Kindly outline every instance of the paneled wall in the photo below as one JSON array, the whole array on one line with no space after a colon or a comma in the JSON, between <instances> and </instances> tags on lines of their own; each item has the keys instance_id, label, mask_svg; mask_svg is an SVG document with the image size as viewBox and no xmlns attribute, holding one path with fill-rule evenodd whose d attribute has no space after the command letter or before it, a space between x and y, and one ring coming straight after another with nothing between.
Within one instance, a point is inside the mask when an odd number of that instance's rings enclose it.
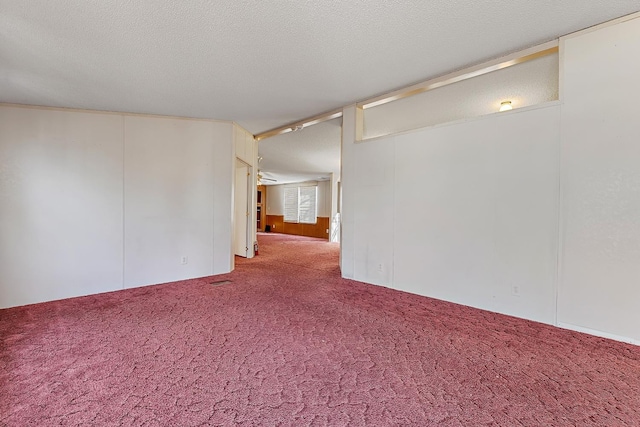
<instances>
[{"instance_id":1,"label":"paneled wall","mask_svg":"<svg viewBox=\"0 0 640 427\"><path fill-rule=\"evenodd\" d=\"M219 178L213 165L214 158L221 153L214 142L228 138L228 125L215 125L211 122L139 116L124 116L124 191L125 287L134 287L212 274L214 219L214 183ZM187 264L182 264L182 257L187 257Z\"/></svg>"},{"instance_id":2,"label":"paneled wall","mask_svg":"<svg viewBox=\"0 0 640 427\"><path fill-rule=\"evenodd\" d=\"M124 125L122 116L114 115L0 106L0 308L8 307L81 295L117 290L123 288L124 224L123 212L124 158L123 134Z\"/></svg>"},{"instance_id":3,"label":"paneled wall","mask_svg":"<svg viewBox=\"0 0 640 427\"><path fill-rule=\"evenodd\" d=\"M230 250L232 168L233 152L231 123L119 114L0 105L0 281L0 308L203 276L230 271L232 256Z\"/></svg>"},{"instance_id":4,"label":"paneled wall","mask_svg":"<svg viewBox=\"0 0 640 427\"><path fill-rule=\"evenodd\" d=\"M638 143L640 107L632 100L640 91L640 59L640 19L635 16L561 39L560 48L560 101L356 143L356 124L361 112L354 107L344 109L342 160L342 244L341 265L343 276L406 291L640 344L640 285L640 147Z\"/></svg>"},{"instance_id":5,"label":"paneled wall","mask_svg":"<svg viewBox=\"0 0 640 427\"><path fill-rule=\"evenodd\" d=\"M640 123L640 107L636 100L640 94L640 18L564 39L562 130L562 194L561 229L562 245L558 299L558 321L564 326L603 333L619 337L630 337L640 343Z\"/></svg>"},{"instance_id":6,"label":"paneled wall","mask_svg":"<svg viewBox=\"0 0 640 427\"><path fill-rule=\"evenodd\" d=\"M554 323L558 188L559 106L491 115L485 118L345 146L343 161L353 173L343 173L344 197L349 199L344 205L343 233L349 233L349 239L343 239L343 273L348 277L401 290L549 323ZM377 176L377 180L370 180L371 172Z\"/></svg>"},{"instance_id":7,"label":"paneled wall","mask_svg":"<svg viewBox=\"0 0 640 427\"><path fill-rule=\"evenodd\" d=\"M235 213L232 224L234 243L233 241L234 252L239 255L244 256L245 253L248 258L252 258L254 254L253 244L256 240L257 231L256 214L256 197L258 161L258 143L251 134L236 124L234 124L234 148L235 158L248 166L246 170L249 174L248 181L251 189L247 194L245 188L237 188L235 178L234 181L234 203L242 199L248 201L248 211L249 215L248 222L248 232L246 232L244 224L239 224L247 220L244 211L244 207L234 206ZM239 164L234 161L234 169Z\"/></svg>"}]
</instances>

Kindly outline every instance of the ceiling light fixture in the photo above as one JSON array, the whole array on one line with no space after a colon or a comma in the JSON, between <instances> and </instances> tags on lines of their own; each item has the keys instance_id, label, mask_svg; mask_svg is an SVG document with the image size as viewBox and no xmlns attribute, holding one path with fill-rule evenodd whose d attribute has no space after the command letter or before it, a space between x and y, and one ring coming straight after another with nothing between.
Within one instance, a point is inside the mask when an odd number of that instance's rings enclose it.
<instances>
[{"instance_id":1,"label":"ceiling light fixture","mask_svg":"<svg viewBox=\"0 0 640 427\"><path fill-rule=\"evenodd\" d=\"M512 110L512 102L510 101L504 101L502 102L501 102L499 110L501 112Z\"/></svg>"}]
</instances>

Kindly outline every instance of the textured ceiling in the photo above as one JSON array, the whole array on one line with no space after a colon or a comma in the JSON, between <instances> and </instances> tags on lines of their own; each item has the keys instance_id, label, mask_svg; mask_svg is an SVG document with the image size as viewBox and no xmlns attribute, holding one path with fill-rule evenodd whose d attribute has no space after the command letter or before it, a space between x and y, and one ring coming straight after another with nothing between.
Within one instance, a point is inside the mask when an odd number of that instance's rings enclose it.
<instances>
[{"instance_id":1,"label":"textured ceiling","mask_svg":"<svg viewBox=\"0 0 640 427\"><path fill-rule=\"evenodd\" d=\"M340 161L341 129L342 119L338 118L305 128L299 131L287 133L259 141L259 154L262 158L259 167L264 177L277 180L276 182L264 180L264 184L280 184L313 180L322 180L329 179L331 173L340 174Z\"/></svg>"},{"instance_id":2,"label":"textured ceiling","mask_svg":"<svg viewBox=\"0 0 640 427\"><path fill-rule=\"evenodd\" d=\"M165 0L145 1L115 0L0 0L0 102L16 103L233 120L256 133L558 37L569 32L640 10L639 0L471 0L319 1Z\"/></svg>"},{"instance_id":3,"label":"textured ceiling","mask_svg":"<svg viewBox=\"0 0 640 427\"><path fill-rule=\"evenodd\" d=\"M537 44L583 28L640 10L640 0L393 0L312 1L282 0L195 0L185 1L163 0L0 0L0 102L231 120L255 134ZM260 142L263 175L279 178L279 183L314 179L339 170L340 120L334 121Z\"/></svg>"}]
</instances>

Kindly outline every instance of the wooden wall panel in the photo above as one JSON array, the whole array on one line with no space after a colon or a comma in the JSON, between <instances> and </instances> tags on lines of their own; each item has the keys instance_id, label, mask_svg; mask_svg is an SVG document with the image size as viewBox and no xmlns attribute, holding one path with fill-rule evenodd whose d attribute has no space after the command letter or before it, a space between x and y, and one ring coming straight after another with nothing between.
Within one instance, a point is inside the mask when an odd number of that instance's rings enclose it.
<instances>
[{"instance_id":1,"label":"wooden wall panel","mask_svg":"<svg viewBox=\"0 0 640 427\"><path fill-rule=\"evenodd\" d=\"M328 239L329 219L328 217L317 217L317 224L298 224L302 227L302 231L301 235L313 237L324 238ZM286 224L285 227L286 230Z\"/></svg>"},{"instance_id":2,"label":"wooden wall panel","mask_svg":"<svg viewBox=\"0 0 640 427\"><path fill-rule=\"evenodd\" d=\"M267 224L271 226L271 232L297 235L322 238L328 239L329 219L328 217L317 217L317 224L285 223L283 215L267 215Z\"/></svg>"},{"instance_id":3,"label":"wooden wall panel","mask_svg":"<svg viewBox=\"0 0 640 427\"><path fill-rule=\"evenodd\" d=\"M271 226L271 231L274 232L283 232L284 226L284 219L283 215L267 215L267 224Z\"/></svg>"}]
</instances>

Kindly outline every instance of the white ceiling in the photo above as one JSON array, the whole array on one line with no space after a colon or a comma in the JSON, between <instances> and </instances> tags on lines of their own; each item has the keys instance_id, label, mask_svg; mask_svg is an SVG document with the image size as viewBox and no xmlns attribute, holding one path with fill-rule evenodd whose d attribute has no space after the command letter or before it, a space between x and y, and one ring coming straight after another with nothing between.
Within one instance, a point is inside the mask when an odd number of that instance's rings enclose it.
<instances>
[{"instance_id":1,"label":"white ceiling","mask_svg":"<svg viewBox=\"0 0 640 427\"><path fill-rule=\"evenodd\" d=\"M0 102L233 120L254 134L522 49L592 25L640 10L640 0L378 0L326 1L247 0L91 0L0 0ZM310 142L301 150L310 150Z\"/></svg>"},{"instance_id":2,"label":"white ceiling","mask_svg":"<svg viewBox=\"0 0 640 427\"><path fill-rule=\"evenodd\" d=\"M0 102L16 103L234 120L254 134L303 118L558 37L569 32L640 10L639 0L463 0L358 0L346 1L224 0L156 1L104 0L0 0Z\"/></svg>"},{"instance_id":3,"label":"white ceiling","mask_svg":"<svg viewBox=\"0 0 640 427\"><path fill-rule=\"evenodd\" d=\"M262 180L265 185L330 179L330 173L339 174L340 170L341 118L338 118L302 129L298 131L287 133L263 140L259 142L259 155L263 158L258 164L262 174L265 178L277 180L275 181Z\"/></svg>"}]
</instances>

